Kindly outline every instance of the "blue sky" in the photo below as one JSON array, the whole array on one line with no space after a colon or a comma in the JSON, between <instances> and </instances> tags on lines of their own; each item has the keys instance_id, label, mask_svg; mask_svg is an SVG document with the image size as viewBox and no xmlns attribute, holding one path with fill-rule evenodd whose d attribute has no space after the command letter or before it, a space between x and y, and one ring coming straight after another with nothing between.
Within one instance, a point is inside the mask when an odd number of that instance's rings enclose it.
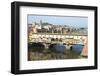
<instances>
[{"instance_id":1,"label":"blue sky","mask_svg":"<svg viewBox=\"0 0 100 76\"><path fill-rule=\"evenodd\" d=\"M87 29L88 23L88 17L84 17L74 16L50 16L36 15L28 15L28 24L30 24L34 22L35 22L39 23L41 19L43 23L44 22L47 22L52 24L65 25L73 26L80 27L86 27Z\"/></svg>"}]
</instances>

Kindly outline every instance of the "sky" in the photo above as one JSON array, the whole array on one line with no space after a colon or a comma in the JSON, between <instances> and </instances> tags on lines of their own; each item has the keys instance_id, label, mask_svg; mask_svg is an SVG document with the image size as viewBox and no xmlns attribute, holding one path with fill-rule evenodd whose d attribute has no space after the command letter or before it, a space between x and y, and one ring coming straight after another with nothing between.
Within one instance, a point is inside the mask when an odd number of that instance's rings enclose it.
<instances>
[{"instance_id":1,"label":"sky","mask_svg":"<svg viewBox=\"0 0 100 76\"><path fill-rule=\"evenodd\" d=\"M51 24L60 25L66 25L78 27L83 27L87 28L88 26L88 17L84 17L74 16L48 16L44 15L46 16L42 15L28 15L28 24L33 24L31 23L35 22L39 23L41 19L43 23L44 22L47 22Z\"/></svg>"}]
</instances>

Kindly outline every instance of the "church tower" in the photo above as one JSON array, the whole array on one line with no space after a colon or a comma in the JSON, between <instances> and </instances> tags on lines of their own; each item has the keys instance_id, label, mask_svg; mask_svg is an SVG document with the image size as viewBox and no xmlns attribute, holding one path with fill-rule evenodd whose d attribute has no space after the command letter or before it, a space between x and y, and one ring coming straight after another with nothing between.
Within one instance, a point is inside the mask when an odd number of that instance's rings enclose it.
<instances>
[{"instance_id":1,"label":"church tower","mask_svg":"<svg viewBox=\"0 0 100 76\"><path fill-rule=\"evenodd\" d=\"M40 20L40 24L41 28L43 28L42 21L43 20Z\"/></svg>"}]
</instances>

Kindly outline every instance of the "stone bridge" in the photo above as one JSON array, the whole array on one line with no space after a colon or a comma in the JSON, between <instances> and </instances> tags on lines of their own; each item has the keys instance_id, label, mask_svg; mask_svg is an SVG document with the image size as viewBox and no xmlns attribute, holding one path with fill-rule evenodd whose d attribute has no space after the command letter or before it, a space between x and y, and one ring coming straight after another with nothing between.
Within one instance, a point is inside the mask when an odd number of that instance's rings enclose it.
<instances>
[{"instance_id":1,"label":"stone bridge","mask_svg":"<svg viewBox=\"0 0 100 76\"><path fill-rule=\"evenodd\" d=\"M29 42L37 42L50 43L63 43L70 44L68 43L76 44L74 43L84 42L87 38L87 36L83 35L85 36L79 35L72 35L58 34L31 34L33 35L29 36Z\"/></svg>"}]
</instances>

